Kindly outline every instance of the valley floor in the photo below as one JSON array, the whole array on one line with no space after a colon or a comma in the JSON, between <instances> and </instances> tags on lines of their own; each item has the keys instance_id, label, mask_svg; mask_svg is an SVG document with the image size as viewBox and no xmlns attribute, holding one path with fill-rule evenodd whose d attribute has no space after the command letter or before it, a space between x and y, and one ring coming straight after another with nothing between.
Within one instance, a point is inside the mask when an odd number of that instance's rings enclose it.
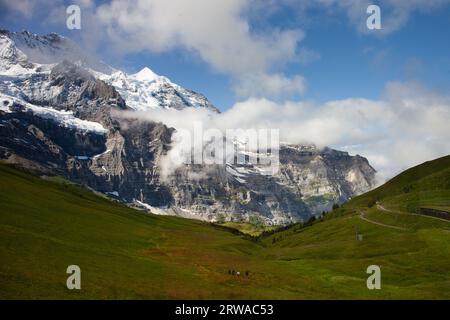
<instances>
[{"instance_id":1,"label":"valley floor","mask_svg":"<svg viewBox=\"0 0 450 320\"><path fill-rule=\"evenodd\" d=\"M349 206L308 227L296 226L255 241L207 223L178 218L149 215L110 201L64 181L45 180L22 172L5 165L0 165L0 260L0 299L7 299L442 299L450 299L450 222L411 214L388 202L370 207ZM81 290L67 290L66 285L66 267L77 264L81 269ZM381 269L382 290L367 290L368 265L378 265ZM450 199L448 191L439 199ZM230 274L232 270L241 272L239 276ZM362 234L362 241L356 240L356 234Z\"/></svg>"}]
</instances>

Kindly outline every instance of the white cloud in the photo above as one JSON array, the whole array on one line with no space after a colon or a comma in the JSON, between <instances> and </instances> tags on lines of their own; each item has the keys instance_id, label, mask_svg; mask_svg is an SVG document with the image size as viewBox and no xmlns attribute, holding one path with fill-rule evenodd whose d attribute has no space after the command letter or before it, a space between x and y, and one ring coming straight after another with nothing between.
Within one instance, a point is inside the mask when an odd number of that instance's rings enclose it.
<instances>
[{"instance_id":1,"label":"white cloud","mask_svg":"<svg viewBox=\"0 0 450 320\"><path fill-rule=\"evenodd\" d=\"M216 71L230 75L237 83L238 88L242 81L246 90L240 90L241 94L254 92L262 82L270 95L304 91L304 86L300 84L301 77L288 78L273 71L296 58L298 44L304 37L302 30L279 30L274 28L258 33L251 29L247 16L252 0L242 0L213 1L207 0L174 0L170 1L144 0L126 1L114 0L110 3L101 5L96 9L96 17L100 25L106 28L109 38L118 50L124 53L146 51L160 53L179 48L185 49L197 55Z\"/></svg>"},{"instance_id":2,"label":"white cloud","mask_svg":"<svg viewBox=\"0 0 450 320\"><path fill-rule=\"evenodd\" d=\"M322 104L303 102L290 102L278 103L265 99L252 98L236 104L229 110L221 114L212 116L203 110L163 111L139 114L139 118L163 122L178 129L191 130L194 123L201 122L204 129L215 128L224 131L228 129L280 129L280 141L292 143L314 143L319 146L329 146L367 157L372 165L379 171L381 178L389 178L405 169L431 159L450 154L450 127L447 122L450 117L450 97L430 91L416 83L403 83L393 82L386 85L384 97L379 101L355 98L332 101Z\"/></svg>"}]
</instances>

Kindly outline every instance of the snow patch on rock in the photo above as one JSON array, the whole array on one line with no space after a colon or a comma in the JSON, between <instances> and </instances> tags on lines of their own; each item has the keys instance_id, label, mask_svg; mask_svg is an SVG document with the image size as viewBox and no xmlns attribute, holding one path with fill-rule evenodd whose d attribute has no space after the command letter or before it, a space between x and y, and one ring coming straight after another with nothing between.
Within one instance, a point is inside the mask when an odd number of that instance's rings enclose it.
<instances>
[{"instance_id":1,"label":"snow patch on rock","mask_svg":"<svg viewBox=\"0 0 450 320\"><path fill-rule=\"evenodd\" d=\"M62 126L76 129L82 131L94 132L100 134L104 134L108 131L99 123L80 119L75 117L72 111L57 110L50 107L43 107L34 105L17 98L0 93L0 110L7 113L14 112L31 112L37 116L46 119L50 119L58 123Z\"/></svg>"}]
</instances>

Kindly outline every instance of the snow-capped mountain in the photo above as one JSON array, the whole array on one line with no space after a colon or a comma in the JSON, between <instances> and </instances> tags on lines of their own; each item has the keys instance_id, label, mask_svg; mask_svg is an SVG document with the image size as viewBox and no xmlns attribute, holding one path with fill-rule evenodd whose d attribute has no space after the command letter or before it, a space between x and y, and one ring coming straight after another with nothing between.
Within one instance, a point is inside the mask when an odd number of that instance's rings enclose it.
<instances>
[{"instance_id":1,"label":"snow-capped mountain","mask_svg":"<svg viewBox=\"0 0 450 320\"><path fill-rule=\"evenodd\" d=\"M203 95L187 90L146 68L133 75L113 69L97 59L87 55L70 40L55 34L39 36L26 32L0 31L0 158L48 174L58 174L122 201L161 214L172 214L211 221L224 220L250 220L256 217L266 223L285 223L304 220L329 209L336 202L340 203L373 187L375 171L364 158L328 148L320 149L313 146L296 146L282 145L279 151L280 169L276 175L263 175L256 164L203 165L188 165L180 167L164 178L162 172L165 157L172 146L173 129L161 123L140 121L138 112L135 119L118 117L120 111L163 109L205 108L211 112L219 112Z\"/></svg>"},{"instance_id":2,"label":"snow-capped mountain","mask_svg":"<svg viewBox=\"0 0 450 320\"><path fill-rule=\"evenodd\" d=\"M53 66L65 60L69 61L85 69L95 77L115 87L130 108L141 111L160 108L164 109L205 108L213 112L219 112L204 96L173 83L167 78L156 74L147 67L135 74L129 74L112 68L93 56L86 53L71 40L54 33L43 36L36 35L27 31L19 32L11 32L0 29L0 76L23 77L32 74L49 72Z\"/></svg>"},{"instance_id":3,"label":"snow-capped mountain","mask_svg":"<svg viewBox=\"0 0 450 320\"><path fill-rule=\"evenodd\" d=\"M34 71L38 68L56 64L66 60L70 61L84 68L105 74L111 74L115 70L92 55L87 53L71 40L55 33L41 36L26 31L18 32L12 32L5 30L0 30L0 52L2 53L2 60L9 57L10 61L20 61L25 60L27 64L26 70L17 69L17 70L6 69L4 65L0 65L0 74L18 75L23 71L27 72ZM6 51L4 56L3 51Z\"/></svg>"},{"instance_id":4,"label":"snow-capped mountain","mask_svg":"<svg viewBox=\"0 0 450 320\"><path fill-rule=\"evenodd\" d=\"M121 71L117 71L110 75L98 74L99 79L103 80L115 87L124 99L130 108L140 111L145 111L149 109L159 109L157 108L181 110L188 107L197 108L205 108L213 112L219 111L210 103L206 97L200 94L184 88L171 82L168 78L156 74L147 67L137 73L129 75Z\"/></svg>"},{"instance_id":5,"label":"snow-capped mountain","mask_svg":"<svg viewBox=\"0 0 450 320\"><path fill-rule=\"evenodd\" d=\"M34 72L37 66L29 62L26 55L20 50L17 47L12 39L8 37L6 32L0 30L0 73L4 75L13 75L24 74Z\"/></svg>"}]
</instances>

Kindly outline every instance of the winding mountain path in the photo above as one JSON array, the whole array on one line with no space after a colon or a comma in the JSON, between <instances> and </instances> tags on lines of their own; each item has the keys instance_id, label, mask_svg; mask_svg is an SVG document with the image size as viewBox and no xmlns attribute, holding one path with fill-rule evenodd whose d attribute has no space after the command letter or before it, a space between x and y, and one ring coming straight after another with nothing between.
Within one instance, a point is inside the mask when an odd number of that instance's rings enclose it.
<instances>
[{"instance_id":1,"label":"winding mountain path","mask_svg":"<svg viewBox=\"0 0 450 320\"><path fill-rule=\"evenodd\" d=\"M446 222L450 222L449 220L444 219L436 217L426 215L422 214L411 213L401 212L396 212L392 210L385 208L381 203L377 203L376 205L378 210L382 211L395 214L403 214L408 215L419 216L428 218L442 221Z\"/></svg>"},{"instance_id":2,"label":"winding mountain path","mask_svg":"<svg viewBox=\"0 0 450 320\"><path fill-rule=\"evenodd\" d=\"M395 226L389 225L374 221L369 219L364 216L364 212L361 211L360 214L360 218L365 221L376 225L381 226L398 230L404 231L408 231L409 229L404 228Z\"/></svg>"}]
</instances>

